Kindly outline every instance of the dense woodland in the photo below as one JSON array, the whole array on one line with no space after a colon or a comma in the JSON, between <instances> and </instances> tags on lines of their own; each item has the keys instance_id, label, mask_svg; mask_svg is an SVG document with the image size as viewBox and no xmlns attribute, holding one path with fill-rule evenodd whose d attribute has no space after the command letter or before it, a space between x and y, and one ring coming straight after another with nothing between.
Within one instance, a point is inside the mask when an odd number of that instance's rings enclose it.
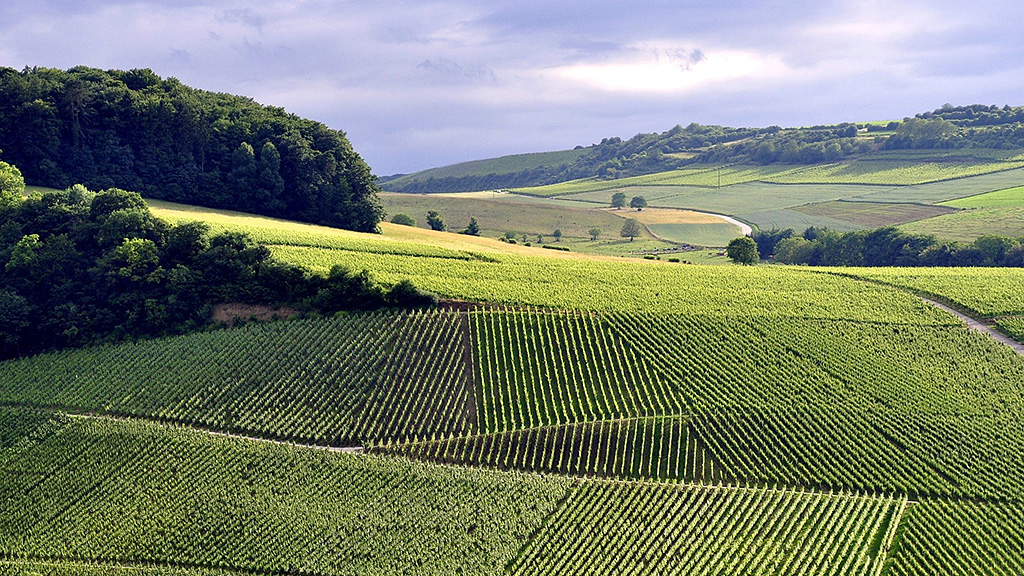
<instances>
[{"instance_id":1,"label":"dense woodland","mask_svg":"<svg viewBox=\"0 0 1024 576\"><path fill-rule=\"evenodd\" d=\"M679 125L664 133L639 134L627 140L608 138L590 147L576 162L532 168L512 173L404 180L382 184L388 190L416 193L464 191L535 186L588 177L610 179L659 172L699 163L812 164L837 161L876 149L948 149L971 148L1010 149L1024 148L1024 107L967 106L958 108L947 105L938 110L884 125L860 125L849 123L788 129L773 126L765 128L733 128L693 124L683 127ZM857 137L862 129L870 138Z\"/></svg>"},{"instance_id":2,"label":"dense woodland","mask_svg":"<svg viewBox=\"0 0 1024 576\"><path fill-rule=\"evenodd\" d=\"M122 188L169 201L243 211L363 231L374 231L384 213L377 199L375 178L342 132L273 107L263 106L248 98L193 89L173 78L163 79L147 69L123 71L77 67L66 71L44 68L0 69L0 158L19 167L28 183L61 189L80 182L91 189Z\"/></svg>"},{"instance_id":3,"label":"dense woodland","mask_svg":"<svg viewBox=\"0 0 1024 576\"><path fill-rule=\"evenodd\" d=\"M365 271L356 273L336 266L327 277L310 274L300 267L275 261L266 247L256 245L243 235L234 233L210 234L207 224L193 222L171 225L153 216L139 194L112 188L95 194L79 184L62 191L22 196L23 184L15 168L0 162L0 292L0 359L46 350L131 338L181 333L208 328L214 304L235 303L286 305L303 311L328 312L396 306L406 307L432 304L433 297L420 292L406 280L387 290L373 281Z\"/></svg>"},{"instance_id":4,"label":"dense woodland","mask_svg":"<svg viewBox=\"0 0 1024 576\"><path fill-rule=\"evenodd\" d=\"M820 266L889 266L1024 267L1024 239L993 235L981 236L973 242L940 242L934 236L908 234L894 227L855 231L843 233L811 227L798 235L793 229L756 231L753 236L762 258L770 258L781 263Z\"/></svg>"}]
</instances>

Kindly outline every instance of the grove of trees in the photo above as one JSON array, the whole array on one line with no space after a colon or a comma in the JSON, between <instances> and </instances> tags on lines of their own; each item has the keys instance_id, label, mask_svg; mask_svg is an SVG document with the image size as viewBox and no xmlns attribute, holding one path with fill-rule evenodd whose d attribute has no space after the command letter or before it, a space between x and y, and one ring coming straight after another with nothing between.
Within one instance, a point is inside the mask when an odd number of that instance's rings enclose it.
<instances>
[{"instance_id":1,"label":"grove of trees","mask_svg":"<svg viewBox=\"0 0 1024 576\"><path fill-rule=\"evenodd\" d=\"M194 222L172 225L153 216L139 193L113 188L95 194L80 184L60 190L0 204L0 359L47 350L123 339L183 333L208 327L213 306L219 303L283 305L305 311L321 312L430 304L433 300L410 285L398 285L388 290L374 282L365 271L356 272L336 266L327 277L307 273L303 268L274 261L268 249L235 232L211 235L206 224Z\"/></svg>"},{"instance_id":2,"label":"grove of trees","mask_svg":"<svg viewBox=\"0 0 1024 576\"><path fill-rule=\"evenodd\" d=\"M1024 267L1024 238L989 235L982 236L971 242L943 242L930 235L907 234L894 227L840 233L831 230L812 227L797 235L792 229L754 232L754 237L762 258L772 258L779 263L830 266L966 266Z\"/></svg>"},{"instance_id":3,"label":"grove of trees","mask_svg":"<svg viewBox=\"0 0 1024 576\"><path fill-rule=\"evenodd\" d=\"M172 78L163 79L147 68L124 71L75 67L66 71L46 68L0 69L0 148L6 161L17 166L30 184L60 189L79 182L91 189L118 188L137 191L151 198L242 211L362 231L374 231L384 214L377 196L376 179L342 132L247 98L193 89Z\"/></svg>"}]
</instances>

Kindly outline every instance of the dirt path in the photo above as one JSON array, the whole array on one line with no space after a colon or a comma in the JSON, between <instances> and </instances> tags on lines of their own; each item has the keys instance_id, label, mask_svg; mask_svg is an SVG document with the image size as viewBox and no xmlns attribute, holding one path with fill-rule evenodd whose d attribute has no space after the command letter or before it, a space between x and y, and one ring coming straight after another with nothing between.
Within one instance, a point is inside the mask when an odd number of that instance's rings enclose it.
<instances>
[{"instance_id":1,"label":"dirt path","mask_svg":"<svg viewBox=\"0 0 1024 576\"><path fill-rule=\"evenodd\" d=\"M201 432L216 436L288 446L305 448L350 454L360 454L364 452L364 446L339 447L301 443L303 442L278 440L223 432L205 428L176 423L166 423L143 417L129 418L131 417L105 415L88 413L68 413L70 417L123 421L141 421L163 427L185 429Z\"/></svg>"},{"instance_id":2,"label":"dirt path","mask_svg":"<svg viewBox=\"0 0 1024 576\"><path fill-rule=\"evenodd\" d=\"M955 316L962 320L969 328L981 333L986 334L997 341L1010 347L1021 355L1024 355L1024 344L1023 344L1012 339L997 330L992 326L936 301L918 295L919 299L929 304Z\"/></svg>"}]
</instances>

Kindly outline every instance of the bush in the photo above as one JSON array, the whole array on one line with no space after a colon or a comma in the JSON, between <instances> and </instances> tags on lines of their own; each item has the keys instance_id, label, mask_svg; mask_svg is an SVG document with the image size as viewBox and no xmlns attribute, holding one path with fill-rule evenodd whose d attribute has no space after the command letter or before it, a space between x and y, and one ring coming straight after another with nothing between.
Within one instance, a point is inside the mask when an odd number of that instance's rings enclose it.
<instances>
[{"instance_id":1,"label":"bush","mask_svg":"<svg viewBox=\"0 0 1024 576\"><path fill-rule=\"evenodd\" d=\"M542 248L553 250L563 251L567 252L571 250L567 247L563 246L547 245L543 245Z\"/></svg>"},{"instance_id":2,"label":"bush","mask_svg":"<svg viewBox=\"0 0 1024 576\"><path fill-rule=\"evenodd\" d=\"M403 213L399 213L392 217L391 222L395 224L409 226L416 226L416 221L412 217L408 215Z\"/></svg>"},{"instance_id":3,"label":"bush","mask_svg":"<svg viewBox=\"0 0 1024 576\"><path fill-rule=\"evenodd\" d=\"M432 307L437 305L438 300L436 295L423 291L418 288L408 279L404 279L393 286L386 295L386 299L391 305L400 307L409 308Z\"/></svg>"}]
</instances>

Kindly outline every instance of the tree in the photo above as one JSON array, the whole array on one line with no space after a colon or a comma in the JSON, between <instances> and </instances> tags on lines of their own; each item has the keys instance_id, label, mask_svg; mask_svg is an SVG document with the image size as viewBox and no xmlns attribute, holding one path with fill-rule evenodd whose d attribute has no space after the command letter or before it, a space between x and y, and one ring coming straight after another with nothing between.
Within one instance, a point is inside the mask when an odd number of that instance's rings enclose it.
<instances>
[{"instance_id":1,"label":"tree","mask_svg":"<svg viewBox=\"0 0 1024 576\"><path fill-rule=\"evenodd\" d=\"M640 235L641 231L641 227L639 221L634 218L628 218L620 230L620 236L629 238L631 243L635 237Z\"/></svg>"},{"instance_id":2,"label":"tree","mask_svg":"<svg viewBox=\"0 0 1024 576\"><path fill-rule=\"evenodd\" d=\"M602 232L603 231L599 228L594 227L596 228L591 228L588 232L592 240L592 241L596 241Z\"/></svg>"},{"instance_id":3,"label":"tree","mask_svg":"<svg viewBox=\"0 0 1024 576\"><path fill-rule=\"evenodd\" d=\"M24 179L20 171L16 167L1 161L0 162L0 208L11 205L21 200L25 187Z\"/></svg>"},{"instance_id":4,"label":"tree","mask_svg":"<svg viewBox=\"0 0 1024 576\"><path fill-rule=\"evenodd\" d=\"M438 231L446 231L447 227L443 220L440 216L438 212L432 210L428 211L427 218L427 223L429 227L433 230Z\"/></svg>"},{"instance_id":5,"label":"tree","mask_svg":"<svg viewBox=\"0 0 1024 576\"><path fill-rule=\"evenodd\" d=\"M276 214L283 212L285 205L283 197L285 190L285 183L280 173L281 161L280 153L272 142L268 140L260 150L258 165L258 187L256 195L256 207L261 213Z\"/></svg>"},{"instance_id":6,"label":"tree","mask_svg":"<svg viewBox=\"0 0 1024 576\"><path fill-rule=\"evenodd\" d=\"M748 265L758 264L760 258L755 241L748 237L744 236L730 241L726 250L727 255L734 263Z\"/></svg>"},{"instance_id":7,"label":"tree","mask_svg":"<svg viewBox=\"0 0 1024 576\"><path fill-rule=\"evenodd\" d=\"M636 196L631 199L630 203L630 207L638 210L636 211L640 211L648 205L646 199L641 196Z\"/></svg>"},{"instance_id":8,"label":"tree","mask_svg":"<svg viewBox=\"0 0 1024 576\"><path fill-rule=\"evenodd\" d=\"M392 223L407 226L415 226L416 224L415 219L408 215L403 213L400 213L393 216L391 220Z\"/></svg>"},{"instance_id":9,"label":"tree","mask_svg":"<svg viewBox=\"0 0 1024 576\"><path fill-rule=\"evenodd\" d=\"M249 143L242 141L232 154L231 160L230 181L235 201L241 210L251 212L256 210L253 200L257 195L257 189L259 182L259 172L253 147Z\"/></svg>"},{"instance_id":10,"label":"tree","mask_svg":"<svg viewBox=\"0 0 1024 576\"><path fill-rule=\"evenodd\" d=\"M471 217L467 227L462 233L467 235L480 236L480 229L475 217Z\"/></svg>"},{"instance_id":11,"label":"tree","mask_svg":"<svg viewBox=\"0 0 1024 576\"><path fill-rule=\"evenodd\" d=\"M561 230L559 229L555 229L553 233L556 242L560 242L561 239L563 234Z\"/></svg>"},{"instance_id":12,"label":"tree","mask_svg":"<svg viewBox=\"0 0 1024 576\"><path fill-rule=\"evenodd\" d=\"M626 202L626 194L622 192L617 192L612 195L611 202L611 207L619 209L625 206Z\"/></svg>"}]
</instances>

